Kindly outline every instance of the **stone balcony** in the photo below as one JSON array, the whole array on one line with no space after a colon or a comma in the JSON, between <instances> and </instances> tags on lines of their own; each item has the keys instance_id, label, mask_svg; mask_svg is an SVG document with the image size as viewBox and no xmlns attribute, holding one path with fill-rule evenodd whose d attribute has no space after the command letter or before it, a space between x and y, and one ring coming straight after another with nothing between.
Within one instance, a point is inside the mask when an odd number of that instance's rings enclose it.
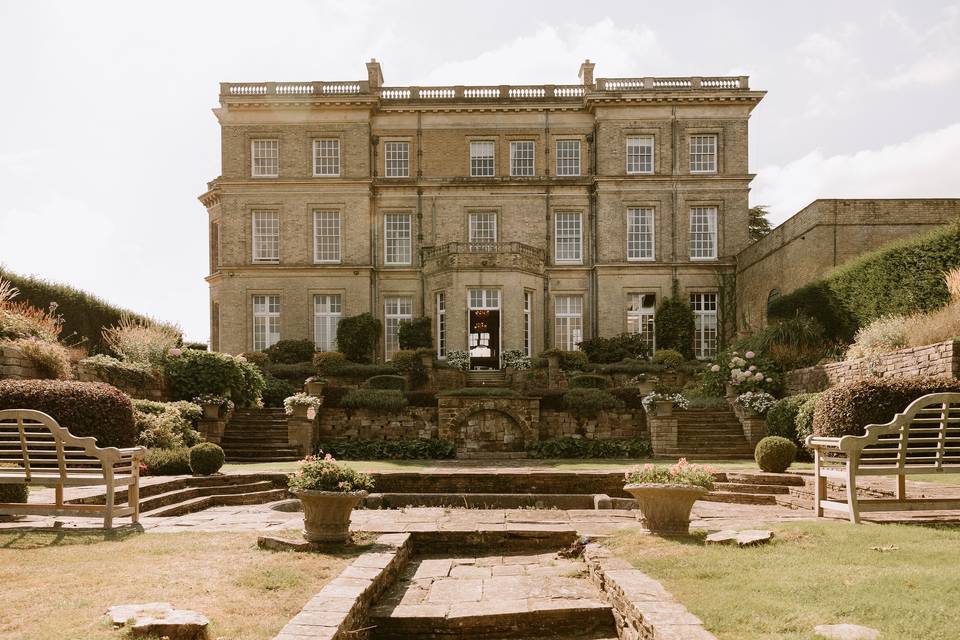
<instances>
[{"instance_id":1,"label":"stone balcony","mask_svg":"<svg viewBox=\"0 0 960 640\"><path fill-rule=\"evenodd\" d=\"M545 252L541 249L518 242L454 242L432 247L424 247L421 251L422 262L425 273L432 274L450 270L482 270L491 269L523 271L540 275L544 274Z\"/></svg>"}]
</instances>

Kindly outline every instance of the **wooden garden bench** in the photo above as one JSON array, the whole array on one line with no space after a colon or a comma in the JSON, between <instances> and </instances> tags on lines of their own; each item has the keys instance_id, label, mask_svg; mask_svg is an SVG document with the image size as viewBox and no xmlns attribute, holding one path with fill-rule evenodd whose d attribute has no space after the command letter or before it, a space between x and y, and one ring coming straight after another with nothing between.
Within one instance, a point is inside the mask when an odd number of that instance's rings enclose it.
<instances>
[{"instance_id":1,"label":"wooden garden bench","mask_svg":"<svg viewBox=\"0 0 960 640\"><path fill-rule=\"evenodd\" d=\"M104 528L112 528L114 517L131 516L133 523L137 523L139 516L139 462L147 451L142 447L121 449L113 447L99 448L94 437L76 437L50 416L40 411L21 409L0 410L0 484L23 484L55 488L55 503L0 503L0 514L61 515L104 517ZM64 487L105 486L106 500L104 505L65 504L63 497ZM115 493L118 487L127 487L127 505L115 506Z\"/></svg>"},{"instance_id":2,"label":"wooden garden bench","mask_svg":"<svg viewBox=\"0 0 960 640\"><path fill-rule=\"evenodd\" d=\"M935 393L918 398L886 424L866 426L864 435L836 437L809 436L805 443L813 450L815 479L814 508L816 517L822 517L825 509L845 512L853 523L860 522L860 512L908 510L960 509L960 499L906 499L906 475L960 472L960 393ZM856 490L857 476L897 476L896 499L859 499ZM843 480L846 486L846 501L829 500L827 494L827 478Z\"/></svg>"}]
</instances>

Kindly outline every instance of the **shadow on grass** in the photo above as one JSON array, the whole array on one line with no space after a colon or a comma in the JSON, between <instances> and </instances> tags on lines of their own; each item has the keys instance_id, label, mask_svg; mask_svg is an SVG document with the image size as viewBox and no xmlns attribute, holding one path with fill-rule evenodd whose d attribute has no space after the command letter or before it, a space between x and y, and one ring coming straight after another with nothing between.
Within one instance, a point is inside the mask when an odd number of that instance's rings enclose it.
<instances>
[{"instance_id":1,"label":"shadow on grass","mask_svg":"<svg viewBox=\"0 0 960 640\"><path fill-rule=\"evenodd\" d=\"M43 528L31 527L0 529L0 550L26 550L58 546L88 545L103 542L121 542L144 533L143 526L130 524L113 528L109 530L101 529L66 529L61 527Z\"/></svg>"}]
</instances>

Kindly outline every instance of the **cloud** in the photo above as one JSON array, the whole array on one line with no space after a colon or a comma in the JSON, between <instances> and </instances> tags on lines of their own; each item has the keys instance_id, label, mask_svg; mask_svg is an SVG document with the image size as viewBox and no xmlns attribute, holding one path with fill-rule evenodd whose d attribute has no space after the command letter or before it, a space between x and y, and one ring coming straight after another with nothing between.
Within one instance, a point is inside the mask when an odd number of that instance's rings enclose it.
<instances>
[{"instance_id":1,"label":"cloud","mask_svg":"<svg viewBox=\"0 0 960 640\"><path fill-rule=\"evenodd\" d=\"M827 157L818 149L782 166L766 166L759 171L752 190L752 204L768 204L773 222L780 223L814 200L820 198L895 198L960 197L960 183L957 179L956 158L960 156L960 121L942 129L923 133L904 142L875 149L835 155Z\"/></svg>"},{"instance_id":2,"label":"cloud","mask_svg":"<svg viewBox=\"0 0 960 640\"><path fill-rule=\"evenodd\" d=\"M815 73L834 71L838 68L854 66L860 63L860 59L857 55L851 41L855 39L858 33L856 25L846 25L834 35L817 32L808 35L795 49L801 56L801 62L806 69Z\"/></svg>"},{"instance_id":3,"label":"cloud","mask_svg":"<svg viewBox=\"0 0 960 640\"><path fill-rule=\"evenodd\" d=\"M425 77L424 84L542 83L577 84L576 75L580 63L587 58L598 62L597 76L636 75L639 69L646 75L654 75L650 68L665 62L664 47L652 29L642 25L627 28L617 26L612 19L606 18L588 26L572 25L557 26L543 25L530 34L518 37L473 58L440 64Z\"/></svg>"}]
</instances>

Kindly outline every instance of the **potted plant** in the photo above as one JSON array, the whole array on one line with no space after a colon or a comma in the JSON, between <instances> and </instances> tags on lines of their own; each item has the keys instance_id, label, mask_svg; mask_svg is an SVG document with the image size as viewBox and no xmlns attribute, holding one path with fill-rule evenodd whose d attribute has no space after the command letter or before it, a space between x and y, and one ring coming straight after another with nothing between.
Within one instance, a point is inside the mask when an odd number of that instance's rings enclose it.
<instances>
[{"instance_id":1,"label":"potted plant","mask_svg":"<svg viewBox=\"0 0 960 640\"><path fill-rule=\"evenodd\" d=\"M322 376L311 376L305 380L305 389L307 394L319 398L322 396L323 388L327 381Z\"/></svg>"},{"instance_id":2,"label":"potted plant","mask_svg":"<svg viewBox=\"0 0 960 640\"><path fill-rule=\"evenodd\" d=\"M685 534L689 532L690 513L694 502L703 496L714 487L714 470L708 466L690 464L682 457L676 464L669 466L648 464L632 469L625 474L625 488L637 501L639 508L638 518L644 527L654 534Z\"/></svg>"},{"instance_id":3,"label":"potted plant","mask_svg":"<svg viewBox=\"0 0 960 640\"><path fill-rule=\"evenodd\" d=\"M754 418L762 416L776 403L776 398L770 394L763 392L756 392L748 391L737 396L734 402L736 409L742 413L744 418Z\"/></svg>"},{"instance_id":4,"label":"potted plant","mask_svg":"<svg viewBox=\"0 0 960 640\"><path fill-rule=\"evenodd\" d=\"M316 414L322 404L322 400L318 397L304 393L298 393L286 398L284 402L285 413L299 419L312 419Z\"/></svg>"},{"instance_id":5,"label":"potted plant","mask_svg":"<svg viewBox=\"0 0 960 640\"><path fill-rule=\"evenodd\" d=\"M322 458L315 456L307 456L296 473L290 475L288 481L289 490L302 502L304 517L304 537L310 542L345 542L349 536L349 526L352 510L374 485L370 476L339 464L328 454Z\"/></svg>"},{"instance_id":6,"label":"potted plant","mask_svg":"<svg viewBox=\"0 0 960 640\"><path fill-rule=\"evenodd\" d=\"M650 415L664 417L672 415L674 406L684 409L689 408L689 402L683 395L678 393L672 394L664 393L655 391L645 396L641 402L646 412Z\"/></svg>"},{"instance_id":7,"label":"potted plant","mask_svg":"<svg viewBox=\"0 0 960 640\"><path fill-rule=\"evenodd\" d=\"M234 407L234 403L224 396L212 394L204 394L193 399L193 403L201 406L203 411L203 419L208 420L219 420L224 412L230 412Z\"/></svg>"}]
</instances>

